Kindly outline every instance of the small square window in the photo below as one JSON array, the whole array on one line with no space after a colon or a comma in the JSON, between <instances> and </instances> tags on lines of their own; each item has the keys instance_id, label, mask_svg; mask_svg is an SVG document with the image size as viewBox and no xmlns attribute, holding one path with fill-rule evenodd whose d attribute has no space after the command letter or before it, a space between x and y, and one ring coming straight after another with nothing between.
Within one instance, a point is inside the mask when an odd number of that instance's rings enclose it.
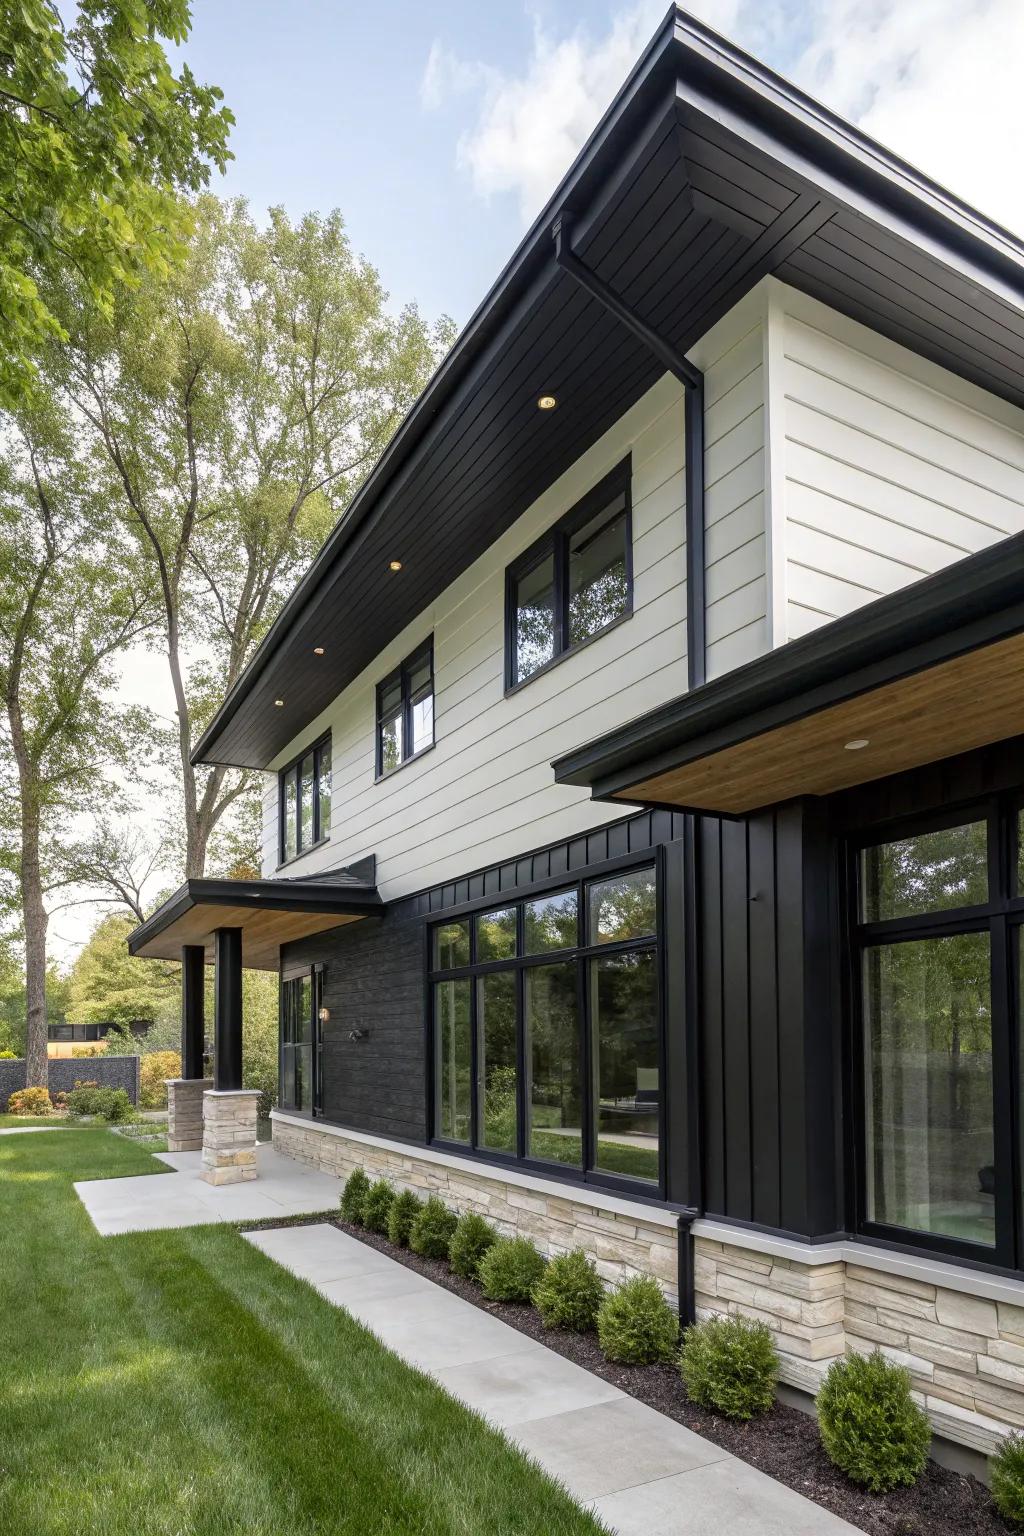
<instances>
[{"instance_id":1,"label":"small square window","mask_svg":"<svg viewBox=\"0 0 1024 1536\"><path fill-rule=\"evenodd\" d=\"M516 907L509 907L478 915L476 919L476 931L477 943L476 956L477 962L502 960L516 957L517 939Z\"/></svg>"},{"instance_id":2,"label":"small square window","mask_svg":"<svg viewBox=\"0 0 1024 1536\"><path fill-rule=\"evenodd\" d=\"M468 965L470 958L470 938L468 922L453 922L441 925L434 930L434 952L433 961L435 969L446 970Z\"/></svg>"},{"instance_id":3,"label":"small square window","mask_svg":"<svg viewBox=\"0 0 1024 1536\"><path fill-rule=\"evenodd\" d=\"M571 889L556 894L535 899L524 904L524 954L535 954L575 947L578 941L578 906L576 889Z\"/></svg>"},{"instance_id":4,"label":"small square window","mask_svg":"<svg viewBox=\"0 0 1024 1536\"><path fill-rule=\"evenodd\" d=\"M655 934L657 925L655 870L651 867L592 884L589 889L589 943L594 944L614 943Z\"/></svg>"}]
</instances>

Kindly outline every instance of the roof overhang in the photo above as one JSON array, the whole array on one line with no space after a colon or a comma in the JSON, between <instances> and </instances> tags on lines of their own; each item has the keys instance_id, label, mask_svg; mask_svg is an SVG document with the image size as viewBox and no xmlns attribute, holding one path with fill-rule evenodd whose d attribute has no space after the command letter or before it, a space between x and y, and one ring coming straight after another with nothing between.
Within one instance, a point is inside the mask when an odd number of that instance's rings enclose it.
<instances>
[{"instance_id":1,"label":"roof overhang","mask_svg":"<svg viewBox=\"0 0 1024 1536\"><path fill-rule=\"evenodd\" d=\"M1024 534L1019 534L784 646L554 761L557 782L589 787L595 799L739 816L800 796L828 794L1024 733Z\"/></svg>"},{"instance_id":2,"label":"roof overhang","mask_svg":"<svg viewBox=\"0 0 1024 1536\"><path fill-rule=\"evenodd\" d=\"M204 946L207 962L213 962L215 929L234 926L242 930L242 964L249 969L278 970L281 945L360 919L381 914L384 906L374 886L353 882L341 885L337 881L195 879L187 880L160 908L128 937L129 953L140 957L180 960L184 945Z\"/></svg>"},{"instance_id":3,"label":"roof overhang","mask_svg":"<svg viewBox=\"0 0 1024 1536\"><path fill-rule=\"evenodd\" d=\"M677 352L686 352L765 275L773 275L1017 404L1024 407L1024 246L739 50L673 7L607 113L351 502L196 746L194 760L265 769L412 622L659 379L663 365L555 263L550 229L559 212L572 211L575 253ZM555 411L538 412L537 397L552 392L560 402Z\"/></svg>"}]
</instances>

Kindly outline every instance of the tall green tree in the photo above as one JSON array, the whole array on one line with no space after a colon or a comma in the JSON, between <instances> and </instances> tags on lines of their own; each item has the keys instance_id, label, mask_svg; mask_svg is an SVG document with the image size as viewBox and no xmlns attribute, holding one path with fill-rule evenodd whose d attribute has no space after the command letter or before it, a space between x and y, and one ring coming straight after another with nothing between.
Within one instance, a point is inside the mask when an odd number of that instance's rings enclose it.
<instances>
[{"instance_id":1,"label":"tall green tree","mask_svg":"<svg viewBox=\"0 0 1024 1536\"><path fill-rule=\"evenodd\" d=\"M125 1025L137 1020L153 1021L176 1009L180 992L180 969L177 964L136 958L128 954L126 939L137 924L134 916L111 913L98 922L70 970L67 1007L69 1016L75 1023L112 1022Z\"/></svg>"},{"instance_id":2,"label":"tall green tree","mask_svg":"<svg viewBox=\"0 0 1024 1536\"><path fill-rule=\"evenodd\" d=\"M195 770L190 760L195 741L277 613L285 593L320 545L453 338L450 321L428 326L413 307L392 316L377 271L353 253L338 212L291 223L282 210L272 209L266 228L257 227L243 202L226 204L206 195L194 207L195 230L187 259L163 282L146 280L116 303L112 322L72 298L63 314L69 341L62 352L67 398L94 434L95 473L151 570L160 593L163 633L177 720L166 742L182 788L186 876L203 875L211 842L229 809L256 781L220 767Z\"/></svg>"},{"instance_id":3,"label":"tall green tree","mask_svg":"<svg viewBox=\"0 0 1024 1536\"><path fill-rule=\"evenodd\" d=\"M46 291L53 277L74 269L95 306L109 314L119 285L137 283L143 274L161 275L181 254L188 213L176 194L205 186L212 165L224 169L231 118L217 88L199 85L187 67L173 73L163 45L183 43L192 20L187 0L78 0L77 6L61 8L56 0L8 0L0 12L0 402L22 404L36 377L35 359L44 342L63 333Z\"/></svg>"},{"instance_id":4,"label":"tall green tree","mask_svg":"<svg viewBox=\"0 0 1024 1536\"><path fill-rule=\"evenodd\" d=\"M26 1055L28 1085L46 1085L46 949L48 894L61 884L62 843L75 816L110 805L115 796L105 770L116 769L121 779L132 776L144 723L136 712L117 709L112 699L117 654L138 639L154 618L147 576L116 526L112 530L85 467L76 458L66 422L51 401L27 415L0 421L6 454L0 458L0 796L7 828L14 822L15 835L5 840L2 857L19 890L26 977Z\"/></svg>"}]
</instances>

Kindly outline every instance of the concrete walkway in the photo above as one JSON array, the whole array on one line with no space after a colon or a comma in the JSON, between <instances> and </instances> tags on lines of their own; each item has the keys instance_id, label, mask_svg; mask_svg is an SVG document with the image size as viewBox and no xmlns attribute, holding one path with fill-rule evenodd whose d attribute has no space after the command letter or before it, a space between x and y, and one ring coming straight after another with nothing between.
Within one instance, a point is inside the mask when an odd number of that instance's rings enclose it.
<instances>
[{"instance_id":1,"label":"concrete walkway","mask_svg":"<svg viewBox=\"0 0 1024 1536\"><path fill-rule=\"evenodd\" d=\"M0 1127L0 1136L34 1133L45 1131L52 1131L76 1128L71 1124L66 1125L46 1125L11 1127Z\"/></svg>"},{"instance_id":2,"label":"concrete walkway","mask_svg":"<svg viewBox=\"0 0 1024 1536\"><path fill-rule=\"evenodd\" d=\"M236 1222L322 1212L338 1208L340 1180L305 1166L276 1152L270 1144L263 1144L257 1150L258 1177L254 1180L220 1187L211 1186L199 1177L203 1157L200 1152L153 1154L172 1169L171 1173L75 1182L74 1188L98 1230L102 1235L183 1227L221 1222Z\"/></svg>"},{"instance_id":3,"label":"concrete walkway","mask_svg":"<svg viewBox=\"0 0 1024 1536\"><path fill-rule=\"evenodd\" d=\"M501 1429L621 1536L811 1536L858 1536L854 1527L468 1302L328 1224L246 1233L247 1240L374 1331L383 1344L410 1364L432 1375L444 1388Z\"/></svg>"}]
</instances>

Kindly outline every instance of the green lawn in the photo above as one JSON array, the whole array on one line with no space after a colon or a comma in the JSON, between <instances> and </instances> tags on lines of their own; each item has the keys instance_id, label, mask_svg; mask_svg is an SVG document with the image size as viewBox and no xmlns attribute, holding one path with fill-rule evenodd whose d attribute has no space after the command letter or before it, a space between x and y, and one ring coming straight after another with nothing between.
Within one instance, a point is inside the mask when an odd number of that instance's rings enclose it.
<instances>
[{"instance_id":1,"label":"green lawn","mask_svg":"<svg viewBox=\"0 0 1024 1536\"><path fill-rule=\"evenodd\" d=\"M35 1126L65 1126L69 1123L65 1117L52 1116L21 1116L5 1113L0 1113L0 1128Z\"/></svg>"},{"instance_id":2,"label":"green lawn","mask_svg":"<svg viewBox=\"0 0 1024 1536\"><path fill-rule=\"evenodd\" d=\"M483 1423L386 1351L362 1328L225 1226L103 1238L97 1235L71 1187L72 1179L162 1172L151 1154L102 1128L0 1139L0 1312L5 1324L0 1400L0 1524L6 1536L210 1536L228 1532L257 1536L385 1536L542 1532L549 1536L595 1536L603 1528Z\"/></svg>"}]
</instances>

